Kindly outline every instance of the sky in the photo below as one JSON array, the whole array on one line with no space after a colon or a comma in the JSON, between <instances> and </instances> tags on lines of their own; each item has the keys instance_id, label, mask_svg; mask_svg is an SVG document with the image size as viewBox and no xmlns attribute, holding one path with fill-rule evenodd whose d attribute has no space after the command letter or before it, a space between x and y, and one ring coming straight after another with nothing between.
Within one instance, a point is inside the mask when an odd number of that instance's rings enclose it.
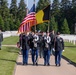
<instances>
[{"instance_id":1,"label":"sky","mask_svg":"<svg viewBox=\"0 0 76 75\"><path fill-rule=\"evenodd\" d=\"M33 4L33 2L34 0L24 0L26 4L27 2L28 1L28 6L29 10L30 10ZM11 0L8 0L9 5L10 7ZM20 1L21 0L17 0L17 5ZM36 3L40 0L35 0L35 3L38 4ZM53 0L49 0L52 2L53 2ZM71 1L73 0L69 0ZM60 1L61 1L62 0L60 0Z\"/></svg>"},{"instance_id":2,"label":"sky","mask_svg":"<svg viewBox=\"0 0 76 75\"><path fill-rule=\"evenodd\" d=\"M34 0L28 0L24 0L26 4L27 2L28 1L28 5L27 5L30 10L33 4L33 2ZM10 7L11 0L8 0L9 5ZM20 1L21 0L17 0L17 5ZM36 5L39 0L35 0L36 1L36 3L35 1Z\"/></svg>"},{"instance_id":3,"label":"sky","mask_svg":"<svg viewBox=\"0 0 76 75\"><path fill-rule=\"evenodd\" d=\"M27 5L30 10L33 4L33 2L34 0L24 0L26 4L27 2L28 1L28 5ZM9 5L10 7L11 0L8 0ZM17 5L20 1L21 0L17 0ZM35 3L38 4L36 3L40 0L35 0ZM50 1L52 2L53 0Z\"/></svg>"}]
</instances>

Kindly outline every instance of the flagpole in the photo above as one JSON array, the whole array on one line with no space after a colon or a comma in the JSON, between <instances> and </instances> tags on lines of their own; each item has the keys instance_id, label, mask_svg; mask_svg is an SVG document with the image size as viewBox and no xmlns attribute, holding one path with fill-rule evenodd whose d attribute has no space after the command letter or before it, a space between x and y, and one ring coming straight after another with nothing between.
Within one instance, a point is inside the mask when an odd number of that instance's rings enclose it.
<instances>
[{"instance_id":1,"label":"flagpole","mask_svg":"<svg viewBox=\"0 0 76 75\"><path fill-rule=\"evenodd\" d=\"M35 34L36 32L36 20L35 22ZM34 4L35 2L35 0L34 0ZM36 8L35 11L36 13Z\"/></svg>"},{"instance_id":2,"label":"flagpole","mask_svg":"<svg viewBox=\"0 0 76 75\"><path fill-rule=\"evenodd\" d=\"M49 30L49 26L50 22L48 20L48 33L50 29Z\"/></svg>"},{"instance_id":3,"label":"flagpole","mask_svg":"<svg viewBox=\"0 0 76 75\"><path fill-rule=\"evenodd\" d=\"M48 21L48 32L51 32L49 31L50 29L49 24L50 26L50 21ZM49 11L49 15L50 17L50 13ZM50 18L49 17L49 19L50 19Z\"/></svg>"},{"instance_id":4,"label":"flagpole","mask_svg":"<svg viewBox=\"0 0 76 75\"><path fill-rule=\"evenodd\" d=\"M27 8L27 13L25 14L28 14L28 0L27 0L27 4L26 7L27 5L26 10Z\"/></svg>"}]
</instances>

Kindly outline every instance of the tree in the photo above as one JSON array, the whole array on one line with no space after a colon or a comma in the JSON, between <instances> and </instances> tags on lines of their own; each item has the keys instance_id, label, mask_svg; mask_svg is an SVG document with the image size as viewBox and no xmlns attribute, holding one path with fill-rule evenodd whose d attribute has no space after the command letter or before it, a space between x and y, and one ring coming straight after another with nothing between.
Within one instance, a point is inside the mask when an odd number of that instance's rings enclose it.
<instances>
[{"instance_id":1,"label":"tree","mask_svg":"<svg viewBox=\"0 0 76 75\"><path fill-rule=\"evenodd\" d=\"M60 11L59 8L59 0L53 0L52 7L52 13L54 16L58 15L59 11Z\"/></svg>"},{"instance_id":2,"label":"tree","mask_svg":"<svg viewBox=\"0 0 76 75\"><path fill-rule=\"evenodd\" d=\"M60 10L60 4L59 0L53 0L51 12L51 16L54 16L55 22L57 22L57 26L58 24L57 29L61 30L60 29L60 25L59 27L60 23L60 19L61 15Z\"/></svg>"},{"instance_id":3,"label":"tree","mask_svg":"<svg viewBox=\"0 0 76 75\"><path fill-rule=\"evenodd\" d=\"M17 14L17 18L19 18L20 22L21 22L26 15L26 5L24 1L25 0L20 0L20 1Z\"/></svg>"},{"instance_id":4,"label":"tree","mask_svg":"<svg viewBox=\"0 0 76 75\"><path fill-rule=\"evenodd\" d=\"M37 26L37 30L39 30L47 32L48 30L48 23L43 23L38 25Z\"/></svg>"},{"instance_id":5,"label":"tree","mask_svg":"<svg viewBox=\"0 0 76 75\"><path fill-rule=\"evenodd\" d=\"M9 25L10 29L10 30L14 30L14 23L13 18L11 13L10 15L9 23L10 27Z\"/></svg>"},{"instance_id":6,"label":"tree","mask_svg":"<svg viewBox=\"0 0 76 75\"><path fill-rule=\"evenodd\" d=\"M9 12L7 0L0 0L0 13L2 16L4 20L8 15L9 17Z\"/></svg>"},{"instance_id":7,"label":"tree","mask_svg":"<svg viewBox=\"0 0 76 75\"><path fill-rule=\"evenodd\" d=\"M65 18L61 27L61 33L66 34L70 34L70 29L69 31L68 23L66 19Z\"/></svg>"},{"instance_id":8,"label":"tree","mask_svg":"<svg viewBox=\"0 0 76 75\"><path fill-rule=\"evenodd\" d=\"M15 30L19 30L18 29L20 25L20 21L21 20L17 19L15 25Z\"/></svg>"},{"instance_id":9,"label":"tree","mask_svg":"<svg viewBox=\"0 0 76 75\"><path fill-rule=\"evenodd\" d=\"M39 0L37 6L36 7L36 11L38 11L44 9L47 5L51 3L50 0Z\"/></svg>"},{"instance_id":10,"label":"tree","mask_svg":"<svg viewBox=\"0 0 76 75\"><path fill-rule=\"evenodd\" d=\"M76 0L72 0L72 6L71 13L73 13L69 16L73 19L70 21L72 25L70 27L72 33L74 33L74 29L76 21Z\"/></svg>"},{"instance_id":11,"label":"tree","mask_svg":"<svg viewBox=\"0 0 76 75\"><path fill-rule=\"evenodd\" d=\"M12 14L13 16L14 21L17 17L17 0L12 0L10 8L10 14Z\"/></svg>"},{"instance_id":12,"label":"tree","mask_svg":"<svg viewBox=\"0 0 76 75\"><path fill-rule=\"evenodd\" d=\"M76 7L76 0L72 0L72 6L75 7Z\"/></svg>"},{"instance_id":13,"label":"tree","mask_svg":"<svg viewBox=\"0 0 76 75\"><path fill-rule=\"evenodd\" d=\"M54 30L56 33L58 29L58 25L57 22L56 22L54 17L51 17L50 24L50 30Z\"/></svg>"},{"instance_id":14,"label":"tree","mask_svg":"<svg viewBox=\"0 0 76 75\"><path fill-rule=\"evenodd\" d=\"M59 14L60 14L58 18L58 28L61 32L61 26L65 18L67 19L68 24L70 28L70 30L74 27L70 27L72 26L72 19L71 21L72 16L72 12L71 11L72 5L70 0L61 0L60 5L60 10Z\"/></svg>"},{"instance_id":15,"label":"tree","mask_svg":"<svg viewBox=\"0 0 76 75\"><path fill-rule=\"evenodd\" d=\"M61 8L64 10L68 10L66 9L70 8L70 0L61 0Z\"/></svg>"},{"instance_id":16,"label":"tree","mask_svg":"<svg viewBox=\"0 0 76 75\"><path fill-rule=\"evenodd\" d=\"M10 29L10 27L8 18L6 18L5 21L4 25L5 27L5 31L11 30Z\"/></svg>"},{"instance_id":17,"label":"tree","mask_svg":"<svg viewBox=\"0 0 76 75\"><path fill-rule=\"evenodd\" d=\"M1 15L0 16L0 29L3 30L4 30L4 22Z\"/></svg>"},{"instance_id":18,"label":"tree","mask_svg":"<svg viewBox=\"0 0 76 75\"><path fill-rule=\"evenodd\" d=\"M9 13L9 9L8 9L8 3L7 3L7 0L0 0L0 13L2 17L4 22L4 30L9 27L9 21L8 21L9 15L11 14ZM7 19L7 20L6 19ZM8 23L7 23L8 22ZM8 25L7 24L8 24ZM7 29L8 30L8 29Z\"/></svg>"}]
</instances>

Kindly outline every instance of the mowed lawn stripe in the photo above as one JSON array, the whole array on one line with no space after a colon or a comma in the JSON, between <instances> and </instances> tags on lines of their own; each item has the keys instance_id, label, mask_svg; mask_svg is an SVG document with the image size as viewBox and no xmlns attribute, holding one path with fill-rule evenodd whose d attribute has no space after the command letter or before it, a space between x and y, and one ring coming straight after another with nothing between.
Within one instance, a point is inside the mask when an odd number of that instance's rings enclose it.
<instances>
[{"instance_id":1,"label":"mowed lawn stripe","mask_svg":"<svg viewBox=\"0 0 76 75\"><path fill-rule=\"evenodd\" d=\"M16 62L17 57L18 55L19 49L18 49L14 47L2 47L2 50L0 50L0 75L12 75L13 73Z\"/></svg>"}]
</instances>

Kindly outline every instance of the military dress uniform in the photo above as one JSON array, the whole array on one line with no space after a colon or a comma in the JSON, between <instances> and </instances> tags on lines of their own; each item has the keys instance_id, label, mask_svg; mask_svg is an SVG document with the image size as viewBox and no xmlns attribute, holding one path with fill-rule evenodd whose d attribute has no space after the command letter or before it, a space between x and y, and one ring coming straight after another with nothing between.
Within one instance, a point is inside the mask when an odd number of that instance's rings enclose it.
<instances>
[{"instance_id":1,"label":"military dress uniform","mask_svg":"<svg viewBox=\"0 0 76 75\"><path fill-rule=\"evenodd\" d=\"M50 53L51 51L50 52L51 48L50 50L51 43L50 45L51 41L51 40L50 36L46 36L45 38L44 36L44 67L46 65L50 66Z\"/></svg>"},{"instance_id":2,"label":"military dress uniform","mask_svg":"<svg viewBox=\"0 0 76 75\"><path fill-rule=\"evenodd\" d=\"M61 34L57 33L57 37L55 39L55 62L56 66L61 66L61 60L62 52L64 49L64 44L63 37L62 39L59 35Z\"/></svg>"},{"instance_id":3,"label":"military dress uniform","mask_svg":"<svg viewBox=\"0 0 76 75\"><path fill-rule=\"evenodd\" d=\"M39 36L39 41L38 43L39 55L41 59L43 56L43 37L41 33L37 36Z\"/></svg>"},{"instance_id":4,"label":"military dress uniform","mask_svg":"<svg viewBox=\"0 0 76 75\"><path fill-rule=\"evenodd\" d=\"M23 65L27 65L28 63L28 56L29 44L29 40L27 35L25 34L23 34L22 37L22 49L23 61Z\"/></svg>"},{"instance_id":5,"label":"military dress uniform","mask_svg":"<svg viewBox=\"0 0 76 75\"><path fill-rule=\"evenodd\" d=\"M51 41L51 56L53 53L54 47L54 43L55 35L54 30L50 33Z\"/></svg>"},{"instance_id":6,"label":"military dress uniform","mask_svg":"<svg viewBox=\"0 0 76 75\"><path fill-rule=\"evenodd\" d=\"M33 65L38 65L38 42L39 38L37 34L36 33L33 37L33 42L32 55L32 59Z\"/></svg>"}]
</instances>

